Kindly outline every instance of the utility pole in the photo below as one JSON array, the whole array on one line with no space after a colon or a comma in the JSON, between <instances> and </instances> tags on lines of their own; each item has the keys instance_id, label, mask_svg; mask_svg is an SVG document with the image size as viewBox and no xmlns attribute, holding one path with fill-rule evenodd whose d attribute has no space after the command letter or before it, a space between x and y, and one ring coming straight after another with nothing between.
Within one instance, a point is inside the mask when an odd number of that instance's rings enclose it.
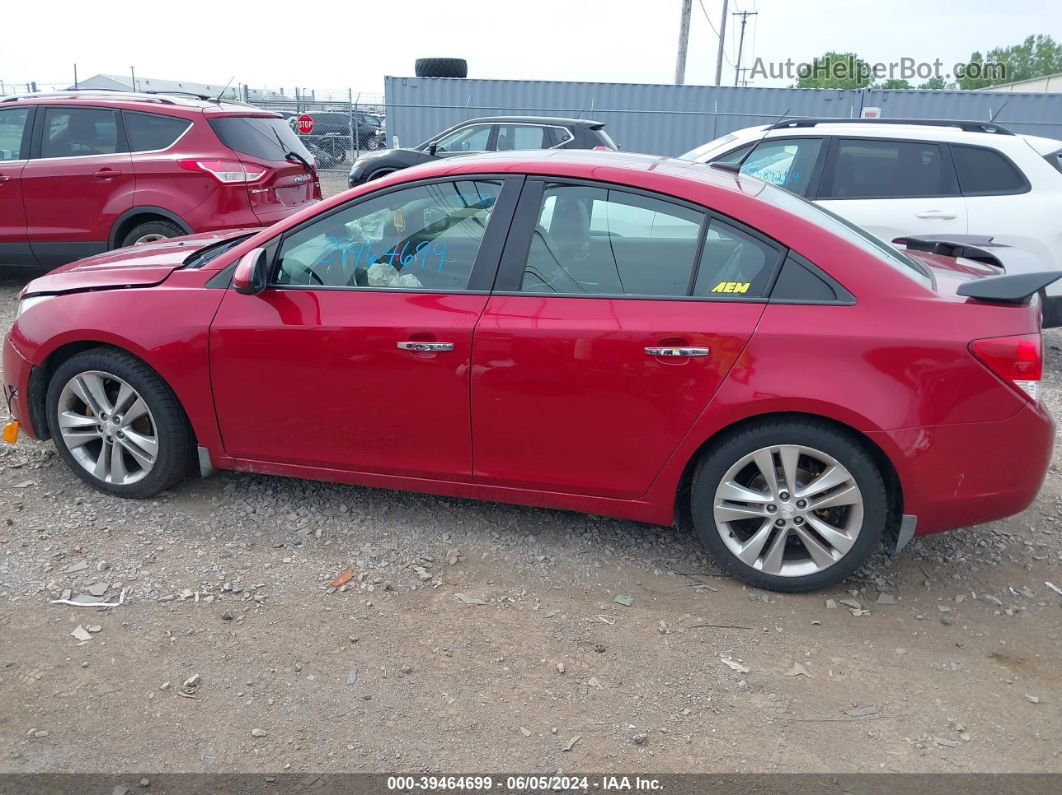
<instances>
[{"instance_id":1,"label":"utility pole","mask_svg":"<svg viewBox=\"0 0 1062 795\"><path fill-rule=\"evenodd\" d=\"M719 37L717 55L715 85L721 85L722 70L724 54L724 44L728 18L727 14L728 0L723 0L723 4L719 30L718 35Z\"/></svg>"},{"instance_id":2,"label":"utility pole","mask_svg":"<svg viewBox=\"0 0 1062 795\"><path fill-rule=\"evenodd\" d=\"M692 0L683 0L682 6L676 66L675 75L675 85L682 85L684 81L692 6Z\"/></svg>"},{"instance_id":3,"label":"utility pole","mask_svg":"<svg viewBox=\"0 0 1062 795\"><path fill-rule=\"evenodd\" d=\"M735 66L735 86L739 85L741 70L743 43L747 21L747 17L757 15L757 12L740 11L742 12L734 12L732 16L741 16L741 29L739 43L739 49L737 58L737 62Z\"/></svg>"},{"instance_id":4,"label":"utility pole","mask_svg":"<svg viewBox=\"0 0 1062 795\"><path fill-rule=\"evenodd\" d=\"M77 64L75 63L73 64L74 82L74 89L77 90L79 89L78 75L77 70Z\"/></svg>"},{"instance_id":5,"label":"utility pole","mask_svg":"<svg viewBox=\"0 0 1062 795\"><path fill-rule=\"evenodd\" d=\"M135 92L137 91L137 87L135 75L135 70L133 66L130 66L131 75L132 83L132 91Z\"/></svg>"}]
</instances>

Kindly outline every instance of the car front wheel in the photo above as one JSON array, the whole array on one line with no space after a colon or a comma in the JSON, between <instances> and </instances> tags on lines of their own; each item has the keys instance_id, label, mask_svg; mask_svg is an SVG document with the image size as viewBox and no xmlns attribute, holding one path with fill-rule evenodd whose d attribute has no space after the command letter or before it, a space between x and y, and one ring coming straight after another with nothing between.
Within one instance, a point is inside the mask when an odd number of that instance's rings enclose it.
<instances>
[{"instance_id":1,"label":"car front wheel","mask_svg":"<svg viewBox=\"0 0 1062 795\"><path fill-rule=\"evenodd\" d=\"M59 366L50 381L46 397L47 417L51 435L60 455L74 473L98 490L119 496L138 498L153 496L181 480L189 472L193 443L187 420L173 393L157 374L139 360L123 352L106 348L97 348L76 355Z\"/></svg>"},{"instance_id":2,"label":"car front wheel","mask_svg":"<svg viewBox=\"0 0 1062 795\"><path fill-rule=\"evenodd\" d=\"M880 541L887 517L887 500L883 478L873 459L856 439L830 425L810 420L772 420L747 427L728 436L708 451L695 472L692 494L693 519L697 533L724 569L755 586L781 591L806 591L835 584L860 568Z\"/></svg>"}]
</instances>

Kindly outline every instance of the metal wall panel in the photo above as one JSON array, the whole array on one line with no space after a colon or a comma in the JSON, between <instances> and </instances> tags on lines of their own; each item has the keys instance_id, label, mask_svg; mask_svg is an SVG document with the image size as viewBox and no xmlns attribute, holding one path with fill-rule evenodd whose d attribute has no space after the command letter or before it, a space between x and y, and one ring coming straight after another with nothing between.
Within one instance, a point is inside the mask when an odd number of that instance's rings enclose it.
<instances>
[{"instance_id":1,"label":"metal wall panel","mask_svg":"<svg viewBox=\"0 0 1062 795\"><path fill-rule=\"evenodd\" d=\"M885 117L988 119L1008 100L996 121L1017 131L1062 139L1062 95L979 92L804 89L713 86L399 77L386 77L385 86L388 139L398 136L401 146L414 146L442 129L469 118L508 114L582 117L603 121L609 134L626 151L676 155L733 130L770 122L785 114L792 116L859 117L863 106L880 106Z\"/></svg>"}]
</instances>

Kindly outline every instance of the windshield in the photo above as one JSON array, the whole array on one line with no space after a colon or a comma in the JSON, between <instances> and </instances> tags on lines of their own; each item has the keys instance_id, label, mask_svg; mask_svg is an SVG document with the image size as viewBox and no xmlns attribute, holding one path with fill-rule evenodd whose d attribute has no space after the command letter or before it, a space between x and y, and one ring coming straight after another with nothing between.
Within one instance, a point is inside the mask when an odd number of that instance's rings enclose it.
<instances>
[{"instance_id":1,"label":"windshield","mask_svg":"<svg viewBox=\"0 0 1062 795\"><path fill-rule=\"evenodd\" d=\"M288 153L293 152L312 163L312 156L300 140L298 136L283 119L274 117L252 117L224 116L210 120L210 125L223 143L234 151L267 161L286 161Z\"/></svg>"},{"instance_id":2,"label":"windshield","mask_svg":"<svg viewBox=\"0 0 1062 795\"><path fill-rule=\"evenodd\" d=\"M787 190L765 183L764 189L759 196L774 205L816 225L855 245L890 267L929 289L933 289L934 282L929 270L920 263L840 216Z\"/></svg>"},{"instance_id":3,"label":"windshield","mask_svg":"<svg viewBox=\"0 0 1062 795\"><path fill-rule=\"evenodd\" d=\"M694 161L700 161L709 153L716 149L721 147L726 144L737 139L736 134L728 134L712 140L685 153L679 156L679 159Z\"/></svg>"}]
</instances>

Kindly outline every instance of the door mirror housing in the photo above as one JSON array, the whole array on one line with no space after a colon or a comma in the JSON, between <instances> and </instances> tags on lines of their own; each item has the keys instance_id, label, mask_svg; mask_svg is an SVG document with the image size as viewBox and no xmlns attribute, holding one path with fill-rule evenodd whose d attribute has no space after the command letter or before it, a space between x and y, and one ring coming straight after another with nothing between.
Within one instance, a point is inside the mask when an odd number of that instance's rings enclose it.
<instances>
[{"instance_id":1,"label":"door mirror housing","mask_svg":"<svg viewBox=\"0 0 1062 795\"><path fill-rule=\"evenodd\" d=\"M434 142L428 145L427 151L430 156L435 156L437 151L438 145Z\"/></svg>"},{"instance_id":2,"label":"door mirror housing","mask_svg":"<svg viewBox=\"0 0 1062 795\"><path fill-rule=\"evenodd\" d=\"M244 255L238 262L233 276L232 285L235 291L242 294L253 295L260 293L265 289L267 282L267 260L265 248L256 248Z\"/></svg>"}]
</instances>

